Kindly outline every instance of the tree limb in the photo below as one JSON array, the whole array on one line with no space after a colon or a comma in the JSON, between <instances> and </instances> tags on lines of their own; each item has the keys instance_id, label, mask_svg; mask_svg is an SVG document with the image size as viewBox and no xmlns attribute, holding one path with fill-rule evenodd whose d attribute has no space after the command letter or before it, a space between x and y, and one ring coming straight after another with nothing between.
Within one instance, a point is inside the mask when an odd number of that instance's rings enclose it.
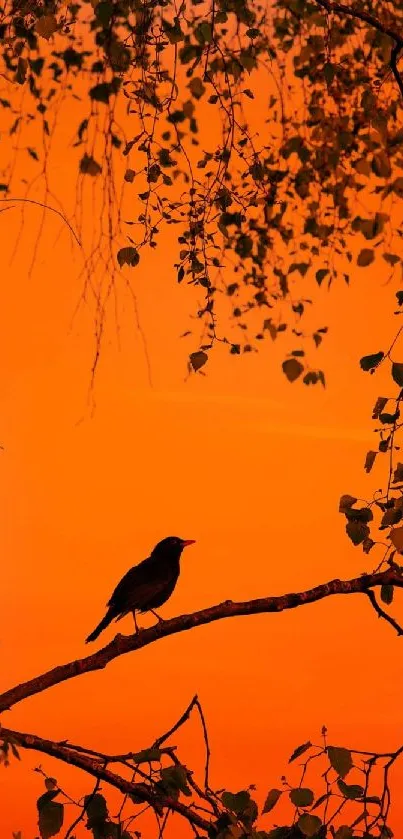
<instances>
[{"instance_id":1,"label":"tree limb","mask_svg":"<svg viewBox=\"0 0 403 839\"><path fill-rule=\"evenodd\" d=\"M0 713L8 710L20 701L44 691L53 686L80 675L105 668L110 661L120 656L147 646L166 637L226 618L253 614L276 613L316 602L330 596L364 593L373 588L384 585L393 585L403 588L403 577L400 571L391 568L385 571L367 574L348 580L336 579L298 593L290 593L280 596L260 598L244 602L227 601L191 614L178 616L129 636L119 634L108 644L97 652L80 659L58 666L11 689L0 695Z\"/></svg>"},{"instance_id":2,"label":"tree limb","mask_svg":"<svg viewBox=\"0 0 403 839\"><path fill-rule=\"evenodd\" d=\"M361 9L356 8L354 5L348 6L343 3L335 2L335 0L315 0L316 3L329 13L338 14L341 16L347 15L348 16L366 23L374 28L378 31L390 37L400 48L403 47L403 35L381 22L377 17Z\"/></svg>"},{"instance_id":3,"label":"tree limb","mask_svg":"<svg viewBox=\"0 0 403 839\"><path fill-rule=\"evenodd\" d=\"M41 752L78 768L93 776L100 781L104 781L129 796L135 793L136 799L142 799L153 807L167 808L177 813L196 826L208 831L211 821L202 817L188 806L161 792L156 795L150 785L142 784L135 784L105 767L109 757L96 758L77 752L65 745L45 739L33 734L25 733L2 727L0 727L0 738L10 739L19 747Z\"/></svg>"}]
</instances>

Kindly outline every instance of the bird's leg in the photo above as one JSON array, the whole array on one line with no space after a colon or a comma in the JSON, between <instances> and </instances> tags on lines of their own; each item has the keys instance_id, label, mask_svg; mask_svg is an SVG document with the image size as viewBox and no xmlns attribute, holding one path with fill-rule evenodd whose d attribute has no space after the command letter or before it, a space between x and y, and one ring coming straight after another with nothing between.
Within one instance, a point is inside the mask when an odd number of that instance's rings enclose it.
<instances>
[{"instance_id":1,"label":"bird's leg","mask_svg":"<svg viewBox=\"0 0 403 839\"><path fill-rule=\"evenodd\" d=\"M164 622L164 619L158 615L158 614L155 610L151 609L148 611L151 611L153 615L157 618L159 622Z\"/></svg>"},{"instance_id":2,"label":"bird's leg","mask_svg":"<svg viewBox=\"0 0 403 839\"><path fill-rule=\"evenodd\" d=\"M134 618L135 628L136 634L139 630L137 622L136 614L135 610L132 610L133 618Z\"/></svg>"}]
</instances>

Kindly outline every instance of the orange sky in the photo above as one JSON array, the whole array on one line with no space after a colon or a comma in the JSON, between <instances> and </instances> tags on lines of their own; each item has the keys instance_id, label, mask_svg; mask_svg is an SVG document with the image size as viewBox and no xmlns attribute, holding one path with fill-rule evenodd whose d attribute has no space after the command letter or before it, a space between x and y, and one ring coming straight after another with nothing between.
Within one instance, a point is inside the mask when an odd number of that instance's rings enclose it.
<instances>
[{"instance_id":1,"label":"orange sky","mask_svg":"<svg viewBox=\"0 0 403 839\"><path fill-rule=\"evenodd\" d=\"M393 286L380 286L375 273L357 271L353 286L315 291L317 322L330 328L317 359L327 374L327 390L288 384L280 370L285 345L265 342L260 353L235 358L219 347L212 353L207 376L186 379L186 355L198 345L177 336L189 327L188 313L193 293L177 286L165 248L143 258L133 279L152 369L152 388L148 383L142 343L135 328L129 301L122 297L120 350L111 327L103 351L95 392L97 409L91 417L86 396L92 357L91 311L81 312L69 330L80 284L74 279L80 266L64 231L55 244L61 223L48 217L34 274L26 279L38 217L30 209L16 260L9 264L19 219L18 212L2 215L0 338L1 389L0 438L6 450L1 454L1 499L2 605L0 613L1 689L88 652L83 640L103 614L104 605L119 578L166 534L177 534L198 542L184 553L180 581L163 614L168 617L227 599L244 599L306 588L337 576L350 577L371 568L374 560L349 544L337 503L342 492L367 495L383 483L382 469L368 477L363 471L364 456L373 443L370 415L375 398L384 390L382 377L364 376L357 363L361 355L379 350L393 334ZM259 802L270 787L278 785L293 747L310 738L316 741L324 722L334 743L366 749L395 748L401 743L402 640L373 614L365 597L329 600L280 615L237 618L179 635L112 663L106 670L79 678L20 704L1 720L7 726L112 752L144 748L174 721L197 691L204 708L211 736L213 785L235 790L257 782ZM42 780L30 770L39 763L74 796L90 790L88 780L44 757L24 753L22 763L1 771L0 837L7 839L18 829L26 839L36 836L36 798L42 791ZM189 763L197 763L201 736L194 725L183 740ZM130 617L118 626L124 633L133 631ZM395 830L403 813L399 800L395 809ZM261 823L263 829L272 823L266 815ZM113 638L114 626L102 638Z\"/></svg>"}]
</instances>

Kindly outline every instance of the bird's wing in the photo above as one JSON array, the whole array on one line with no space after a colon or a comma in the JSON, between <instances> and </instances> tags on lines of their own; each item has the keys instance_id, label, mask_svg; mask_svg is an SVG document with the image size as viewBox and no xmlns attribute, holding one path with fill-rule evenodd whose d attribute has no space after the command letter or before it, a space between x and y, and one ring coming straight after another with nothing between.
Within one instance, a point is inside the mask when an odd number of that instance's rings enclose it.
<instances>
[{"instance_id":1,"label":"bird's wing","mask_svg":"<svg viewBox=\"0 0 403 839\"><path fill-rule=\"evenodd\" d=\"M133 567L125 574L116 587L107 605L111 606L120 604L127 592L136 589L143 577L144 571L144 567L147 561L146 559L145 561L136 566Z\"/></svg>"},{"instance_id":2,"label":"bird's wing","mask_svg":"<svg viewBox=\"0 0 403 839\"><path fill-rule=\"evenodd\" d=\"M161 574L161 569L156 573L155 561L149 557L138 565L131 568L124 576L115 589L107 606L117 609L119 612L136 608L146 603L150 597L153 597L164 590L172 575L168 569L164 569L165 573Z\"/></svg>"}]
</instances>

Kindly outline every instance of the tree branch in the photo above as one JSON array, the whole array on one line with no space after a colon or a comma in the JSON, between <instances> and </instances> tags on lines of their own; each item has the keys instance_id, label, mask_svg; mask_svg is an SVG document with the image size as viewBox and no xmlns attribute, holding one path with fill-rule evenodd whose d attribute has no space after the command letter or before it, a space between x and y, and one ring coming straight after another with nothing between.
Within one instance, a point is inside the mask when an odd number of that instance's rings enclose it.
<instances>
[{"instance_id":1,"label":"tree branch","mask_svg":"<svg viewBox=\"0 0 403 839\"><path fill-rule=\"evenodd\" d=\"M395 42L392 51L389 65L403 98L403 80L399 72L397 65L398 60L403 47L403 36L397 31L384 24L377 18L371 14L363 10L359 10L354 6L348 7L344 3L334 2L331 0L314 0L318 5L330 14L334 13L340 16L348 16L361 21L367 24L383 34L391 38Z\"/></svg>"},{"instance_id":2,"label":"tree branch","mask_svg":"<svg viewBox=\"0 0 403 839\"><path fill-rule=\"evenodd\" d=\"M95 758L75 751L65 745L30 734L0 727L0 738L10 739L19 747L41 752L74 766L84 771L100 781L104 781L129 796L135 794L136 798L148 803L154 808L167 808L177 813L194 825L208 831L210 824L210 820L204 818L182 803L160 792L157 795L149 784L136 784L105 768L109 757Z\"/></svg>"},{"instance_id":3,"label":"tree branch","mask_svg":"<svg viewBox=\"0 0 403 839\"><path fill-rule=\"evenodd\" d=\"M14 705L23 700L44 691L53 686L80 675L105 668L110 661L120 656L147 646L166 637L216 621L237 616L280 612L316 602L330 596L364 593L373 588L384 585L392 585L403 587L403 574L393 567L385 571L367 574L348 580L336 579L298 593L289 593L281 596L260 598L244 602L227 601L194 613L175 617L157 624L149 629L144 629L133 635L127 636L119 634L108 644L100 650L83 658L58 666L11 689L0 695L0 713L10 709Z\"/></svg>"},{"instance_id":4,"label":"tree branch","mask_svg":"<svg viewBox=\"0 0 403 839\"><path fill-rule=\"evenodd\" d=\"M316 3L329 13L338 14L341 16L347 15L348 16L366 23L374 28L378 31L388 36L399 46L403 48L403 36L396 31L385 25L377 18L373 15L363 10L358 9L354 6L348 6L343 3L335 2L332 0L315 0Z\"/></svg>"}]
</instances>

